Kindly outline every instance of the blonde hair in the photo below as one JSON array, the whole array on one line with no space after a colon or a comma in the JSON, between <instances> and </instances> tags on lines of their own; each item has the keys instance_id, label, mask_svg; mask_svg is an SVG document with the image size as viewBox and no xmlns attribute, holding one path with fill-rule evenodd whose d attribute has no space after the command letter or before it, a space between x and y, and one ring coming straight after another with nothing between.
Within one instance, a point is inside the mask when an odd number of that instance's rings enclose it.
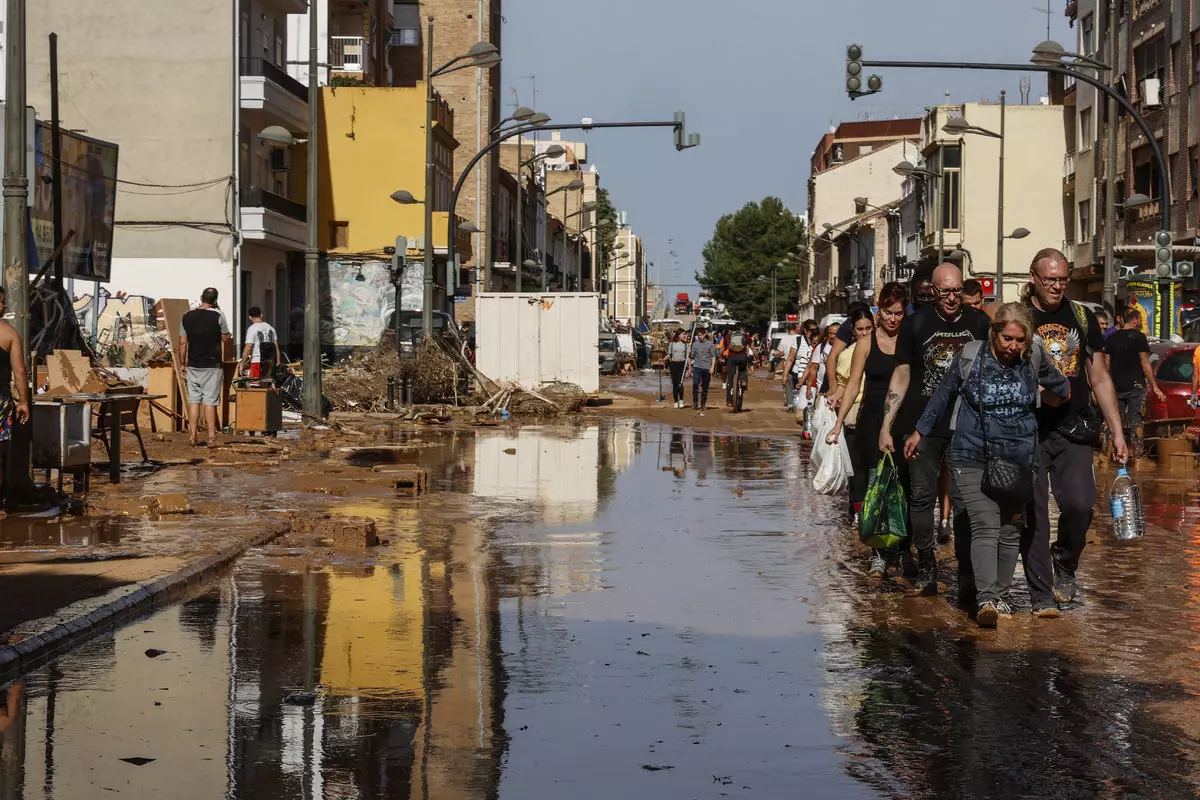
<instances>
[{"instance_id":1,"label":"blonde hair","mask_svg":"<svg viewBox=\"0 0 1200 800\"><path fill-rule=\"evenodd\" d=\"M1026 357L1033 346L1034 339L1032 318L1028 309L1023 303L1015 302L1009 302L998 306L990 325L993 341L1010 324L1016 324L1021 327L1025 336L1025 345L1022 351L1022 357Z\"/></svg>"}]
</instances>

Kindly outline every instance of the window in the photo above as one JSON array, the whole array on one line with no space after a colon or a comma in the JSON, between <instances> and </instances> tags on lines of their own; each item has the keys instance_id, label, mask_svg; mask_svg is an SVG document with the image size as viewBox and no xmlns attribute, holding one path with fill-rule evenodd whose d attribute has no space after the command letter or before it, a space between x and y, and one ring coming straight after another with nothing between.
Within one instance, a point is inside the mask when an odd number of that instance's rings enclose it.
<instances>
[{"instance_id":1,"label":"window","mask_svg":"<svg viewBox=\"0 0 1200 800\"><path fill-rule=\"evenodd\" d=\"M1150 147L1146 145L1133 151L1133 192L1144 194L1154 200L1160 199L1161 193L1160 177Z\"/></svg>"},{"instance_id":2,"label":"window","mask_svg":"<svg viewBox=\"0 0 1200 800\"><path fill-rule=\"evenodd\" d=\"M1079 150L1086 150L1091 148L1094 140L1092 126L1093 113L1092 108L1086 107L1081 110L1079 116L1079 137L1078 146Z\"/></svg>"},{"instance_id":3,"label":"window","mask_svg":"<svg viewBox=\"0 0 1200 800\"><path fill-rule=\"evenodd\" d=\"M1160 35L1139 47L1134 52L1134 79L1138 86L1139 97L1142 83L1146 78L1157 78L1160 82L1160 86L1165 89L1167 59L1164 36ZM1158 103L1158 98L1142 98L1143 103L1147 100Z\"/></svg>"},{"instance_id":4,"label":"window","mask_svg":"<svg viewBox=\"0 0 1200 800\"><path fill-rule=\"evenodd\" d=\"M1192 351L1188 351L1175 353L1164 360L1157 370L1156 377L1159 382L1185 383L1190 384L1192 379L1193 371Z\"/></svg>"},{"instance_id":5,"label":"window","mask_svg":"<svg viewBox=\"0 0 1200 800\"><path fill-rule=\"evenodd\" d=\"M960 230L961 192L961 148L956 145L942 147L939 154L941 164L942 184L942 215L943 227L947 230Z\"/></svg>"},{"instance_id":6,"label":"window","mask_svg":"<svg viewBox=\"0 0 1200 800\"><path fill-rule=\"evenodd\" d=\"M1081 22L1080 33L1080 43L1081 51L1084 55L1093 56L1095 52L1094 15L1089 14L1084 16Z\"/></svg>"},{"instance_id":7,"label":"window","mask_svg":"<svg viewBox=\"0 0 1200 800\"><path fill-rule=\"evenodd\" d=\"M1200 82L1200 31L1197 31L1192 34L1192 60L1193 64L1192 75L1192 83Z\"/></svg>"},{"instance_id":8,"label":"window","mask_svg":"<svg viewBox=\"0 0 1200 800\"><path fill-rule=\"evenodd\" d=\"M1082 244L1088 243L1091 239L1092 228L1091 209L1091 200L1086 200L1079 203L1078 210L1079 215L1078 236L1077 241Z\"/></svg>"},{"instance_id":9,"label":"window","mask_svg":"<svg viewBox=\"0 0 1200 800\"><path fill-rule=\"evenodd\" d=\"M1192 149L1189 161L1189 174L1190 178L1189 191L1189 197L1195 199L1198 195L1198 186L1200 186L1200 158L1198 158L1197 149Z\"/></svg>"},{"instance_id":10,"label":"window","mask_svg":"<svg viewBox=\"0 0 1200 800\"><path fill-rule=\"evenodd\" d=\"M343 221L330 221L330 249L342 249L349 248L349 222Z\"/></svg>"},{"instance_id":11,"label":"window","mask_svg":"<svg viewBox=\"0 0 1200 800\"><path fill-rule=\"evenodd\" d=\"M411 4L393 4L394 27L391 38L391 47L405 47L420 46L420 26L419 5Z\"/></svg>"}]
</instances>

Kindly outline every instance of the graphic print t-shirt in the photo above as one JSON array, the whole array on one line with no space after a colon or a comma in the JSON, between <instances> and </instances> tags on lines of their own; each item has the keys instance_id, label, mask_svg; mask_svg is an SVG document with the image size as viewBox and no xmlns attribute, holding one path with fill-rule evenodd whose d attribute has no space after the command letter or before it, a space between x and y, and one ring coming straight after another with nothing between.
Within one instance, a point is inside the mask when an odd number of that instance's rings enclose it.
<instances>
[{"instance_id":1,"label":"graphic print t-shirt","mask_svg":"<svg viewBox=\"0 0 1200 800\"><path fill-rule=\"evenodd\" d=\"M914 430L919 419L930 399L938 389L945 375L966 343L975 340L987 340L991 323L986 313L964 306L959 317L953 321L947 321L938 312L935 304L928 304L904 319L900 330L896 347L896 361L898 365L908 364L910 368L909 386L892 429L893 437L899 442L899 436L906 436ZM950 437L950 414L943 414L937 426L931 431L930 436Z\"/></svg>"},{"instance_id":2,"label":"graphic print t-shirt","mask_svg":"<svg viewBox=\"0 0 1200 800\"><path fill-rule=\"evenodd\" d=\"M1091 311L1081 307L1086 320L1086 330L1081 326L1070 301L1064 300L1057 310L1049 312L1030 306L1036 339L1042 342L1048 360L1071 382L1071 395L1069 403L1056 408L1044 403L1038 411L1039 430L1043 435L1072 421L1082 410L1091 404L1090 386L1086 374L1084 344L1091 353L1103 351L1105 344L1100 326Z\"/></svg>"}]
</instances>

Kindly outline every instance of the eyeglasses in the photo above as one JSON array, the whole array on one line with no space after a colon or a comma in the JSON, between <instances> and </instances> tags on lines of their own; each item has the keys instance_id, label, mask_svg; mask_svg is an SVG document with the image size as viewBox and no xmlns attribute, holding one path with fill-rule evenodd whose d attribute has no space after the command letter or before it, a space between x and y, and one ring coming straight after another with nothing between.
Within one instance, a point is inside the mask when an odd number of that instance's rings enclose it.
<instances>
[{"instance_id":1,"label":"eyeglasses","mask_svg":"<svg viewBox=\"0 0 1200 800\"><path fill-rule=\"evenodd\" d=\"M963 287L948 288L935 288L935 293L940 297L959 296L961 297L963 293Z\"/></svg>"},{"instance_id":2,"label":"eyeglasses","mask_svg":"<svg viewBox=\"0 0 1200 800\"><path fill-rule=\"evenodd\" d=\"M1066 286L1069 282L1069 276L1055 277L1047 277L1035 272L1034 275L1039 281L1045 284L1050 285Z\"/></svg>"}]
</instances>

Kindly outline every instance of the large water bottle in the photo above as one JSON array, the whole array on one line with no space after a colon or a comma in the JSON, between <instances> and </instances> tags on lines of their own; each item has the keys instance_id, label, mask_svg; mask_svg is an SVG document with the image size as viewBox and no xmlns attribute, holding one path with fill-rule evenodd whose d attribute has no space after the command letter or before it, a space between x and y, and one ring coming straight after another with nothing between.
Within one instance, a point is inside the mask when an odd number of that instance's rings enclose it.
<instances>
[{"instance_id":1,"label":"large water bottle","mask_svg":"<svg viewBox=\"0 0 1200 800\"><path fill-rule=\"evenodd\" d=\"M1123 540L1138 538L1144 535L1144 519L1141 500L1140 488L1125 468L1121 466L1110 490L1110 500L1114 531L1116 538Z\"/></svg>"}]
</instances>

